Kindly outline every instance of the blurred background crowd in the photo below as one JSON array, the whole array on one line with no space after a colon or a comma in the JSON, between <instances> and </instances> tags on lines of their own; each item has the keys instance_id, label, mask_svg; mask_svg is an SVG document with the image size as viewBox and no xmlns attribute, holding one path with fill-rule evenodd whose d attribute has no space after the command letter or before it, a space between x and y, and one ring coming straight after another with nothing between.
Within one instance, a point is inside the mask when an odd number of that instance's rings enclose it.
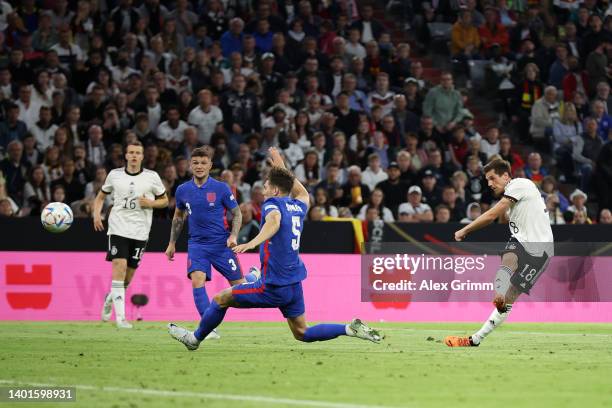
<instances>
[{"instance_id":1,"label":"blurred background crowd","mask_svg":"<svg viewBox=\"0 0 612 408\"><path fill-rule=\"evenodd\" d=\"M457 0L420 1L292 0L0 0L0 216L36 216L48 201L70 203L77 217L90 217L92 202L110 169L124 166L123 144L136 139L144 144L144 167L158 171L171 197L170 208L156 211L155 217L170 218L174 210L173 194L179 184L188 180L190 153L195 147L209 144L214 151L212 176L227 182L242 207L244 237L256 235L261 215L267 149L273 145L282 150L290 167L312 193L311 221L336 217L405 222L469 222L496 202L482 175L482 167L496 156L511 162L514 177L528 177L540 187L553 224L612 223L612 168L610 71L612 10L607 1Z\"/></svg>"}]
</instances>

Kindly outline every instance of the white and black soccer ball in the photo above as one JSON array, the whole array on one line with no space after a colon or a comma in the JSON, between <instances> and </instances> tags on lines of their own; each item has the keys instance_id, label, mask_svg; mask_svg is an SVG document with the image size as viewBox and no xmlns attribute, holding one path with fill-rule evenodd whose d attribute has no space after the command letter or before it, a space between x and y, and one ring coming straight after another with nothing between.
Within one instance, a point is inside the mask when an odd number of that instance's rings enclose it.
<instances>
[{"instance_id":1,"label":"white and black soccer ball","mask_svg":"<svg viewBox=\"0 0 612 408\"><path fill-rule=\"evenodd\" d=\"M66 231L73 224L73 213L71 209L67 204L59 202L52 202L45 207L41 213L41 223L46 230L53 233L60 233Z\"/></svg>"}]
</instances>

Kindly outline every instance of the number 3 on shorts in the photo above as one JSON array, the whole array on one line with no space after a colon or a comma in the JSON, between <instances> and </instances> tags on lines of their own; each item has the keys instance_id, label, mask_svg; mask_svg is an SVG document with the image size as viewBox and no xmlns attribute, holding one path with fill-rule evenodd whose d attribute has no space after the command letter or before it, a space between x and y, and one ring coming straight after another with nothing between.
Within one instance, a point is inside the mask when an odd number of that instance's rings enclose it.
<instances>
[{"instance_id":1,"label":"number 3 on shorts","mask_svg":"<svg viewBox=\"0 0 612 408\"><path fill-rule=\"evenodd\" d=\"M237 268L237 266L234 260L233 259L229 259L228 262L231 266L232 271L235 271Z\"/></svg>"}]
</instances>

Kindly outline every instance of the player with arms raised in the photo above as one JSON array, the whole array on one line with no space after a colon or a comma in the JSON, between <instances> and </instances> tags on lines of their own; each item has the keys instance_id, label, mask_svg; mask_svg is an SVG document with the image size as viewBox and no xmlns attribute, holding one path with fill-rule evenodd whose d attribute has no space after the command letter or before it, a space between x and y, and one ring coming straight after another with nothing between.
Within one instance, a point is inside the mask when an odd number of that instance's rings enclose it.
<instances>
[{"instance_id":1,"label":"player with arms raised","mask_svg":"<svg viewBox=\"0 0 612 408\"><path fill-rule=\"evenodd\" d=\"M107 194L113 194L113 204L108 221L108 244L107 261L112 261L112 274L111 291L106 296L102 313L102 321L109 321L114 306L117 325L120 329L133 327L125 318L125 291L141 261L148 240L152 222L153 209L167 207L168 203L165 188L157 172L142 168L143 154L144 148L140 142L134 142L127 145L125 157L127 164L125 168L114 169L110 172L95 199L93 209L93 222L95 231L104 231L104 226L101 217L102 206Z\"/></svg>"},{"instance_id":2,"label":"player with arms raised","mask_svg":"<svg viewBox=\"0 0 612 408\"><path fill-rule=\"evenodd\" d=\"M509 212L509 227L511 236L502 254L502 264L496 274L494 285L496 293L493 303L496 307L480 330L469 337L448 336L444 342L451 347L461 347L478 346L484 338L505 321L511 310L513 304L522 292L527 294L545 269L554 251L553 236L545 204L537 187L531 180L524 178L511 179L511 167L507 161L498 159L490 162L483 169L489 186L500 199L497 204L460 230L455 233L455 239L460 242L471 232L482 228L500 218L504 219Z\"/></svg>"},{"instance_id":3,"label":"player with arms raised","mask_svg":"<svg viewBox=\"0 0 612 408\"><path fill-rule=\"evenodd\" d=\"M201 320L197 330L193 332L172 323L168 325L170 335L191 350L197 349L201 341L215 328L221 323L229 307L242 308L278 308L286 319L295 338L300 341L308 342L329 340L344 335L355 337L380 343L383 336L376 330L370 328L356 318L349 324L324 324L308 327L305 318L305 309L301 281L306 278L306 269L299 256L299 246L303 222L310 200L309 194L302 184L286 169L282 158L276 148L270 148L270 154L273 166L267 179L264 184L264 194L266 199L262 206L262 227L258 235L250 242L234 247L234 252L241 253L260 245L260 256L262 267L262 277L255 282L244 283L224 290L216 295Z\"/></svg>"},{"instance_id":4,"label":"player with arms raised","mask_svg":"<svg viewBox=\"0 0 612 408\"><path fill-rule=\"evenodd\" d=\"M191 279L195 304L201 318L209 305L209 300L205 286L206 281L211 281L211 265L225 277L232 286L245 282L236 256L230 248L236 245L237 236L242 223L242 215L237 203L227 184L216 180L208 176L212 167L211 153L208 147L200 147L193 150L190 163L193 179L180 185L175 193L176 205L169 242L166 252L168 259L172 262L176 249L176 243L187 217L189 230L187 276ZM225 216L227 209L233 214L231 232L227 229ZM258 271L247 275L247 280L254 281L258 279ZM219 336L214 330L208 338L215 339Z\"/></svg>"}]
</instances>

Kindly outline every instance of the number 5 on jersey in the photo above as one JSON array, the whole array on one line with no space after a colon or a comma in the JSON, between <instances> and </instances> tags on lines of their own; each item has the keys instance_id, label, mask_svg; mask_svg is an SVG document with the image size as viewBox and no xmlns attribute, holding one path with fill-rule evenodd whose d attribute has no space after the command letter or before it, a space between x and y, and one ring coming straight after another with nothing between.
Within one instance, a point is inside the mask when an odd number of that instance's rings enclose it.
<instances>
[{"instance_id":1,"label":"number 5 on jersey","mask_svg":"<svg viewBox=\"0 0 612 408\"><path fill-rule=\"evenodd\" d=\"M292 216L292 232L295 238L292 239L291 242L292 249L296 251L299 250L300 244L301 232L300 217L298 216Z\"/></svg>"}]
</instances>

